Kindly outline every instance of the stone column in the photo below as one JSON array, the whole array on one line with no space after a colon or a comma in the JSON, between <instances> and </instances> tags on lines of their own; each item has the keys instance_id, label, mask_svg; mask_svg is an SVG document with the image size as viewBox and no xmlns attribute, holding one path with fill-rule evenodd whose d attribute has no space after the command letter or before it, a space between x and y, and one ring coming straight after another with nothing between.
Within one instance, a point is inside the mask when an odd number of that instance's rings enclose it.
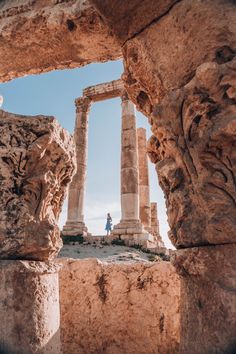
<instances>
[{"instance_id":1,"label":"stone column","mask_svg":"<svg viewBox=\"0 0 236 354\"><path fill-rule=\"evenodd\" d=\"M158 212L157 208L157 204L156 202L152 202L151 205L151 232L154 237L154 239L157 243L159 248L160 247L165 247L160 235L159 227Z\"/></svg>"},{"instance_id":2,"label":"stone column","mask_svg":"<svg viewBox=\"0 0 236 354\"><path fill-rule=\"evenodd\" d=\"M84 222L84 205L85 189L87 170L88 137L88 115L90 107L91 101L88 97L81 97L75 100L76 108L76 120L74 134L74 138L76 146L77 166L77 171L69 187L68 208L67 220L62 232L63 235L68 236L87 235L87 228Z\"/></svg>"},{"instance_id":3,"label":"stone column","mask_svg":"<svg viewBox=\"0 0 236 354\"><path fill-rule=\"evenodd\" d=\"M30 117L8 113L0 110L1 133L0 138L0 173L1 177L0 192L0 294L0 353L29 354L60 354L60 317L58 275L58 268L52 260L58 253L62 245L59 228L57 223L68 185L72 178L76 165L74 143L71 137L58 123L55 118L42 116Z\"/></svg>"},{"instance_id":4,"label":"stone column","mask_svg":"<svg viewBox=\"0 0 236 354\"><path fill-rule=\"evenodd\" d=\"M119 224L114 227L113 234L120 235L128 235L141 234L144 232L144 228L139 219L139 187L138 164L138 155L137 136L136 123L135 108L132 102L129 100L126 92L124 92L121 97L122 101L122 120L121 149L121 220Z\"/></svg>"},{"instance_id":5,"label":"stone column","mask_svg":"<svg viewBox=\"0 0 236 354\"><path fill-rule=\"evenodd\" d=\"M148 161L147 157L146 134L146 129L142 128L137 128L138 148L138 154L139 176L139 207L140 219L142 223L147 231L151 231L151 220L150 199L149 178Z\"/></svg>"},{"instance_id":6,"label":"stone column","mask_svg":"<svg viewBox=\"0 0 236 354\"><path fill-rule=\"evenodd\" d=\"M60 335L60 316L59 295L58 272L59 267L51 263L33 261L7 260L0 260L0 276L1 280L0 285L0 319L0 353L29 354L39 353L42 354L61 354Z\"/></svg>"},{"instance_id":7,"label":"stone column","mask_svg":"<svg viewBox=\"0 0 236 354\"><path fill-rule=\"evenodd\" d=\"M122 130L121 165L121 203L122 221L135 221L139 220L139 205L138 182L138 155L137 144L136 121L135 110L134 105L128 98L127 94L125 92L122 96Z\"/></svg>"}]
</instances>

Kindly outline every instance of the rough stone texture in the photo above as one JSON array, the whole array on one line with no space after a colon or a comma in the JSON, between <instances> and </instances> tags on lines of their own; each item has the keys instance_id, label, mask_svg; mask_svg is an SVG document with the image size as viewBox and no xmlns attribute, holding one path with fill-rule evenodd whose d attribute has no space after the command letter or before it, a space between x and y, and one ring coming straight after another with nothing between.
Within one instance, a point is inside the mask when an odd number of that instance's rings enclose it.
<instances>
[{"instance_id":1,"label":"rough stone texture","mask_svg":"<svg viewBox=\"0 0 236 354\"><path fill-rule=\"evenodd\" d=\"M197 69L194 78L184 87L167 95L160 106L156 108L152 116L153 121L152 130L155 136L151 140L149 147L152 151L150 157L156 164L160 184L165 193L167 203L168 219L171 229L169 235L173 243L178 247L185 247L208 244L219 244L235 242L236 216L236 191L235 187L236 169L236 86L236 59L220 65L213 62L203 64Z\"/></svg>"},{"instance_id":2,"label":"rough stone texture","mask_svg":"<svg viewBox=\"0 0 236 354\"><path fill-rule=\"evenodd\" d=\"M117 79L119 80L115 80L108 82L88 87L83 90L83 96L90 98L93 102L103 101L104 100L119 97L124 89L124 85L122 79Z\"/></svg>"},{"instance_id":3,"label":"rough stone texture","mask_svg":"<svg viewBox=\"0 0 236 354\"><path fill-rule=\"evenodd\" d=\"M48 263L31 261L12 261L6 260L0 262L0 300L0 352L5 354L33 354L37 353L42 354L60 354L60 319L59 296L58 273L58 266L52 263Z\"/></svg>"},{"instance_id":4,"label":"rough stone texture","mask_svg":"<svg viewBox=\"0 0 236 354\"><path fill-rule=\"evenodd\" d=\"M122 44L129 39L143 31L146 27L153 23L158 22L159 19L169 12L173 5L181 0L131 0L127 1L119 0L91 0L91 3L95 4L98 9L107 22L119 39Z\"/></svg>"},{"instance_id":5,"label":"rough stone texture","mask_svg":"<svg viewBox=\"0 0 236 354\"><path fill-rule=\"evenodd\" d=\"M61 325L62 346L64 353L77 354L154 354L173 354L178 353L179 333L179 306L180 284L178 276L170 263L162 262L158 264L147 263L130 265L122 264L110 264L102 263L96 260L88 260L80 261L71 259L60 261L64 266L60 272Z\"/></svg>"},{"instance_id":6,"label":"rough stone texture","mask_svg":"<svg viewBox=\"0 0 236 354\"><path fill-rule=\"evenodd\" d=\"M112 35L99 14L87 0L47 0L43 1L33 0L1 0L0 5L0 50L1 54L0 61L0 81L4 81L27 74L34 74L56 69L71 68L85 65L93 62L100 61L113 60L121 57L121 51L120 47Z\"/></svg>"},{"instance_id":7,"label":"rough stone texture","mask_svg":"<svg viewBox=\"0 0 236 354\"><path fill-rule=\"evenodd\" d=\"M173 262L178 272L181 276L181 338L180 353L209 354L215 353L220 354L232 354L236 352L236 341L235 337L236 329L236 244L226 245L202 247L183 250L178 250L175 254Z\"/></svg>"},{"instance_id":8,"label":"rough stone texture","mask_svg":"<svg viewBox=\"0 0 236 354\"><path fill-rule=\"evenodd\" d=\"M146 144L147 146L146 135L146 129L142 128L137 128L138 150L138 155L139 177L139 213L140 219L145 228L149 231L151 231L151 219L150 200L149 179L149 175L147 155L147 149Z\"/></svg>"},{"instance_id":9,"label":"rough stone texture","mask_svg":"<svg viewBox=\"0 0 236 354\"><path fill-rule=\"evenodd\" d=\"M0 259L28 259L41 260L52 259L58 252L61 246L60 232L57 223L65 195L67 186L75 169L75 154L73 141L71 137L58 123L54 117L37 116L33 117L22 116L0 111L0 157L1 161L0 168L1 183L0 210Z\"/></svg>"},{"instance_id":10,"label":"rough stone texture","mask_svg":"<svg viewBox=\"0 0 236 354\"><path fill-rule=\"evenodd\" d=\"M227 0L206 0L202 1L186 0L180 0L163 16L160 17L150 25L127 41L123 49L125 68L125 86L132 101L136 103L137 107L149 116L153 109L153 105L158 104L169 91L179 88L188 83L193 76L198 66L205 62L212 61L219 63L227 61L235 55L236 51L236 28L235 1ZM144 14L138 7L136 21L142 21Z\"/></svg>"},{"instance_id":11,"label":"rough stone texture","mask_svg":"<svg viewBox=\"0 0 236 354\"><path fill-rule=\"evenodd\" d=\"M81 97L75 100L76 106L76 119L74 133L74 139L76 147L76 153L77 171L73 178L69 188L69 190L67 220L62 232L64 236L65 235L73 236L80 235L87 235L87 228L84 222L84 204L87 170L88 141L88 118L91 100L87 97Z\"/></svg>"},{"instance_id":12,"label":"rough stone texture","mask_svg":"<svg viewBox=\"0 0 236 354\"><path fill-rule=\"evenodd\" d=\"M139 213L138 206L139 202L138 197L138 154L137 145L136 122L135 109L133 104L128 98L126 92L122 96L122 122L121 145L121 204L122 220L139 220Z\"/></svg>"}]
</instances>

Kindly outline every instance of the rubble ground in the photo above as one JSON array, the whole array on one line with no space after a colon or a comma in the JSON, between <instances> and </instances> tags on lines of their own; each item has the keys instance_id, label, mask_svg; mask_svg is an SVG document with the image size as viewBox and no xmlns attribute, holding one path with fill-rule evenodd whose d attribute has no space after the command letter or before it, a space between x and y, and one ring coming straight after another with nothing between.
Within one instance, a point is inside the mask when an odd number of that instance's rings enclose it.
<instances>
[{"instance_id":1,"label":"rubble ground","mask_svg":"<svg viewBox=\"0 0 236 354\"><path fill-rule=\"evenodd\" d=\"M147 253L132 247L115 245L96 245L90 244L86 245L77 243L79 244L64 245L59 254L58 258L72 258L77 259L96 258L103 261L110 263L140 263L154 261L160 261L163 259L159 256L151 253Z\"/></svg>"}]
</instances>

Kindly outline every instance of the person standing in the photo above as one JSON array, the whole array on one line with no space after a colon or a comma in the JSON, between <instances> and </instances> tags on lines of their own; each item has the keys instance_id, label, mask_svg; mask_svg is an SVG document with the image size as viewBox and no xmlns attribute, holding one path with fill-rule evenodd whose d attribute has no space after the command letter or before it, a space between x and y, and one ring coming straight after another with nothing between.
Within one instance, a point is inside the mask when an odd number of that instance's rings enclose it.
<instances>
[{"instance_id":1,"label":"person standing","mask_svg":"<svg viewBox=\"0 0 236 354\"><path fill-rule=\"evenodd\" d=\"M112 218L109 212L107 215L107 220L105 229L107 232L107 236L111 233L112 227Z\"/></svg>"}]
</instances>

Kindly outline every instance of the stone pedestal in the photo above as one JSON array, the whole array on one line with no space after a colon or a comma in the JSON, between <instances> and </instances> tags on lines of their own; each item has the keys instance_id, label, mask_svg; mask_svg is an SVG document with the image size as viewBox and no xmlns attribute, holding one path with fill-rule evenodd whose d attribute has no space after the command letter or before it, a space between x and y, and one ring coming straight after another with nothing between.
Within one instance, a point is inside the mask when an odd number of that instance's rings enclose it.
<instances>
[{"instance_id":1,"label":"stone pedestal","mask_svg":"<svg viewBox=\"0 0 236 354\"><path fill-rule=\"evenodd\" d=\"M139 211L141 223L144 225L145 230L151 233L151 221L150 198L149 179L148 162L147 157L146 134L146 129L142 128L137 128L138 148L138 155L139 177Z\"/></svg>"},{"instance_id":2,"label":"stone pedestal","mask_svg":"<svg viewBox=\"0 0 236 354\"><path fill-rule=\"evenodd\" d=\"M62 232L63 236L77 236L79 235L86 236L88 232L87 228L84 222L84 203L85 189L87 170L87 162L88 140L88 114L90 106L91 101L88 97L79 98L75 101L76 105L76 121L74 133L74 138L76 146L77 171L69 187L68 208L67 220Z\"/></svg>"},{"instance_id":3,"label":"stone pedestal","mask_svg":"<svg viewBox=\"0 0 236 354\"><path fill-rule=\"evenodd\" d=\"M181 333L180 354L192 353L195 354L228 353L232 354L236 352L236 338L235 340L236 327L236 244L227 245L199 247L175 251L172 262L181 276L181 302L180 307L181 317Z\"/></svg>"},{"instance_id":4,"label":"stone pedestal","mask_svg":"<svg viewBox=\"0 0 236 354\"><path fill-rule=\"evenodd\" d=\"M123 236L128 235L143 234L145 231L143 226L139 219L139 191L138 184L139 186L138 167L138 152L137 139L136 124L135 109L133 103L129 101L126 91L122 95L122 135L121 142L122 140L121 153L121 220L119 224L114 226L113 235Z\"/></svg>"},{"instance_id":5,"label":"stone pedestal","mask_svg":"<svg viewBox=\"0 0 236 354\"><path fill-rule=\"evenodd\" d=\"M0 353L23 354L60 354L60 316L59 301L58 266L51 263L32 261L0 261L0 319Z\"/></svg>"}]
</instances>

